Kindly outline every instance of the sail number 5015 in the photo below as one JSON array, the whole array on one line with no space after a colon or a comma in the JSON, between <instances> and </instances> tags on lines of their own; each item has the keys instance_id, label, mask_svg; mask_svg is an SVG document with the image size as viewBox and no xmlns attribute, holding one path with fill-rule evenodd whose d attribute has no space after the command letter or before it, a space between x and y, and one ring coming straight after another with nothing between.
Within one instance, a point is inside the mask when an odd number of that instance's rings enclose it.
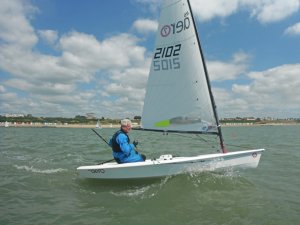
<instances>
[{"instance_id":1,"label":"sail number 5015","mask_svg":"<svg viewBox=\"0 0 300 225\"><path fill-rule=\"evenodd\" d=\"M153 66L155 71L163 70L178 69L180 68L180 61L178 56L180 55L181 45L182 44L177 44L177 45L160 48L156 48L154 55Z\"/></svg>"}]
</instances>

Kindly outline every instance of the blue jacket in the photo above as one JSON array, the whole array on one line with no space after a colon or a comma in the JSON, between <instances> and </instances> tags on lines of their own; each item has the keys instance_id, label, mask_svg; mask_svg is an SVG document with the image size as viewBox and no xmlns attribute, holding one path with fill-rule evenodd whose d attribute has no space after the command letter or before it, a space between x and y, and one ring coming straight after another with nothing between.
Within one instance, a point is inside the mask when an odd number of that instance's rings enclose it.
<instances>
[{"instance_id":1,"label":"blue jacket","mask_svg":"<svg viewBox=\"0 0 300 225\"><path fill-rule=\"evenodd\" d=\"M111 138L109 144L112 148L114 157L118 163L124 163L135 162L144 161L140 154L137 152L136 151L134 145L130 143L130 140L128 136L124 132L120 130L121 131L116 132L112 139ZM119 149L113 149L113 142L117 143L119 147Z\"/></svg>"}]
</instances>

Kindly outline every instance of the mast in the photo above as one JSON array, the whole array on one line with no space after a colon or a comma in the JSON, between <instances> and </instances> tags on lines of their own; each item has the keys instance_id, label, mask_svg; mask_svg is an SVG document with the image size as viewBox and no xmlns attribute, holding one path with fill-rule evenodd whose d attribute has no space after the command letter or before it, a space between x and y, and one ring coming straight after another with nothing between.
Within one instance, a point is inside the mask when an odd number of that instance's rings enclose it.
<instances>
[{"instance_id":1,"label":"mast","mask_svg":"<svg viewBox=\"0 0 300 225\"><path fill-rule=\"evenodd\" d=\"M197 37L198 47L200 51L201 56L204 70L208 88L211 102L212 104L213 111L217 126L221 149L224 154L226 151L224 145L223 137L221 127L219 121L215 102L211 88L210 80L209 77L203 52L201 47L200 40L197 29L193 14L191 6L189 0L187 0L188 5L191 15L192 20L194 25L195 32Z\"/></svg>"}]
</instances>

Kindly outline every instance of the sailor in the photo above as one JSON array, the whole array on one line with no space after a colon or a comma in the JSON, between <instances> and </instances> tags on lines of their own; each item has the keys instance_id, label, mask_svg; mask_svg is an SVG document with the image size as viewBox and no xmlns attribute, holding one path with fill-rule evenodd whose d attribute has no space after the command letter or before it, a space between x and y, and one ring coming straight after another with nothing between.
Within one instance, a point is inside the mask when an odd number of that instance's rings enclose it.
<instances>
[{"instance_id":1,"label":"sailor","mask_svg":"<svg viewBox=\"0 0 300 225\"><path fill-rule=\"evenodd\" d=\"M110 140L109 144L112 148L113 152L113 156L118 163L125 163L136 162L145 161L146 157L145 155L141 154L136 151L138 143L137 140L130 144L130 139L128 135L129 131L131 130L132 124L130 120L128 119L125 119L121 120L121 126L120 130L116 132Z\"/></svg>"}]
</instances>

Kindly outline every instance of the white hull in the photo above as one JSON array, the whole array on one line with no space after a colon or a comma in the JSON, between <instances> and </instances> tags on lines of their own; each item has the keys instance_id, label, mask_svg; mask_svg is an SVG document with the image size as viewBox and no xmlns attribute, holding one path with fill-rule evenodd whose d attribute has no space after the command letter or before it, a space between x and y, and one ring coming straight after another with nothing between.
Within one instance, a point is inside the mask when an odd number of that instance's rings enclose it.
<instances>
[{"instance_id":1,"label":"white hull","mask_svg":"<svg viewBox=\"0 0 300 225\"><path fill-rule=\"evenodd\" d=\"M107 163L101 165L83 166L77 168L78 171L81 177L85 178L108 179L130 179L151 178L168 176L191 172L213 171L218 169L233 168L239 167L240 168L255 168L258 166L261 154L264 149L255 149L257 150L252 150L232 152L224 154L224 153L209 154L190 157L173 157L170 155L166 155L162 156L158 159L153 159L142 162L119 164L115 162Z\"/></svg>"}]
</instances>

